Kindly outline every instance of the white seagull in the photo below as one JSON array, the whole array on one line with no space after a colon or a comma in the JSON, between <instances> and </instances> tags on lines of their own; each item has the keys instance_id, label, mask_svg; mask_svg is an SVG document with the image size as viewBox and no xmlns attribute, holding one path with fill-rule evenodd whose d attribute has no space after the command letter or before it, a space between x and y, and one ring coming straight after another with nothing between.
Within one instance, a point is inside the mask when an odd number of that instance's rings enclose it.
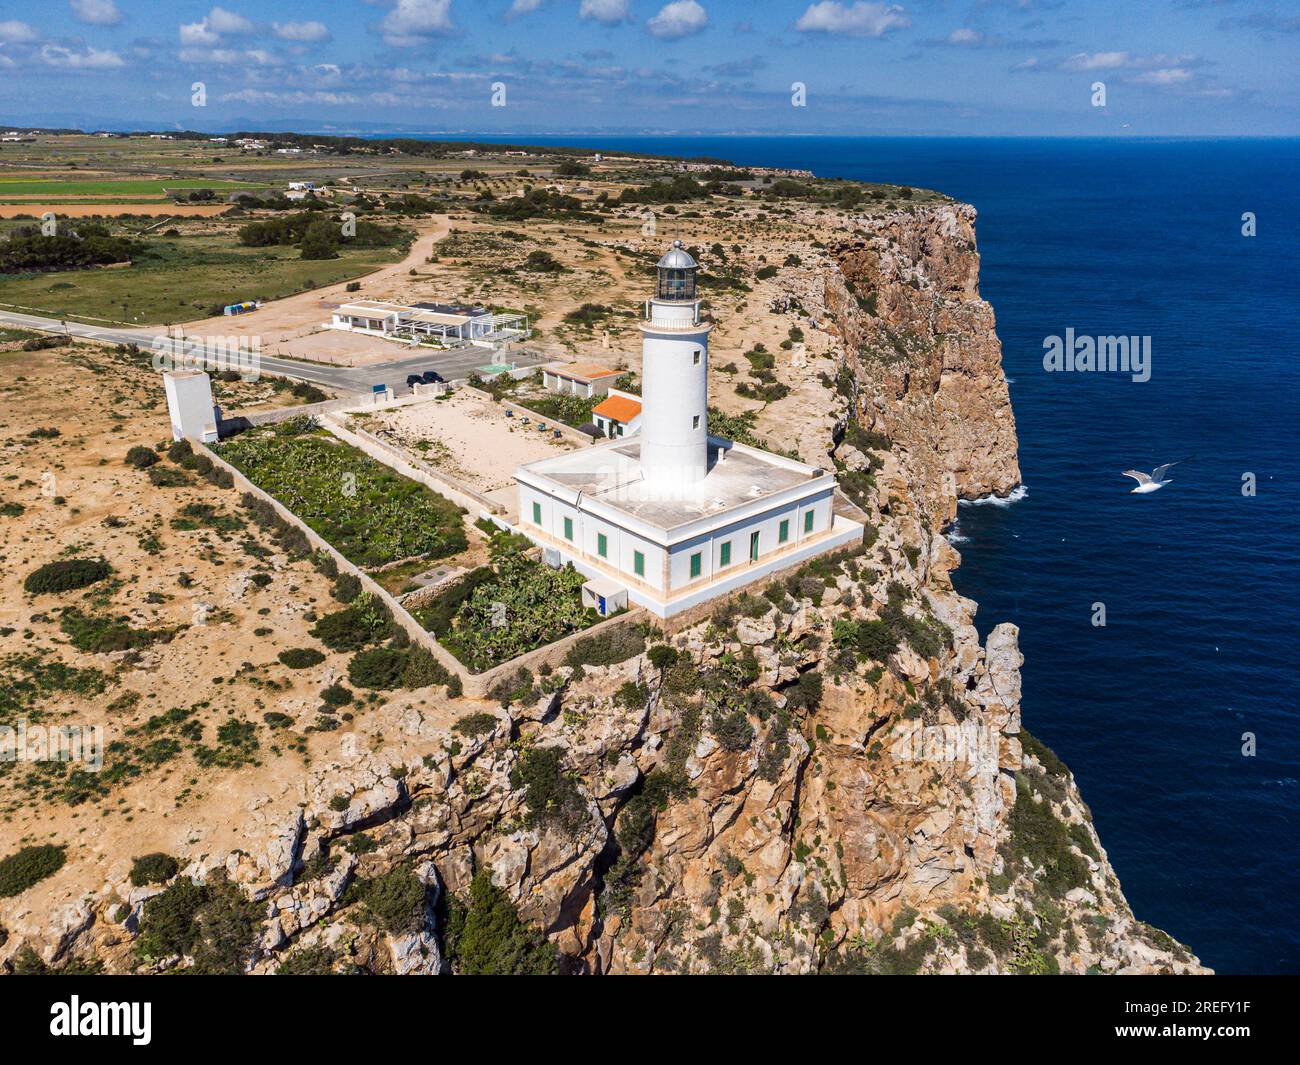
<instances>
[{"instance_id":1,"label":"white seagull","mask_svg":"<svg viewBox=\"0 0 1300 1065\"><path fill-rule=\"evenodd\" d=\"M1166 478L1166 472L1178 462L1173 462L1156 467L1150 475L1136 470L1127 470L1122 472L1124 476L1131 477L1138 481L1138 486L1131 490L1131 494L1145 494L1155 492L1170 482L1172 478Z\"/></svg>"}]
</instances>

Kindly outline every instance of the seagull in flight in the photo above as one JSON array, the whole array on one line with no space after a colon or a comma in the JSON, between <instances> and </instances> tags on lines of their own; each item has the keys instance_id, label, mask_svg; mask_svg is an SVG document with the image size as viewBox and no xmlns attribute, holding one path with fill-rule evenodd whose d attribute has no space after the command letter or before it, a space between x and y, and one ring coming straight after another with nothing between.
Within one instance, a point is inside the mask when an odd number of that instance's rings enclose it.
<instances>
[{"instance_id":1,"label":"seagull in flight","mask_svg":"<svg viewBox=\"0 0 1300 1065\"><path fill-rule=\"evenodd\" d=\"M1124 476L1131 477L1138 481L1138 486L1131 490L1131 494L1146 494L1154 492L1168 484L1172 479L1166 477L1167 471L1179 462L1173 462L1156 467L1150 475L1131 469L1122 472Z\"/></svg>"}]
</instances>

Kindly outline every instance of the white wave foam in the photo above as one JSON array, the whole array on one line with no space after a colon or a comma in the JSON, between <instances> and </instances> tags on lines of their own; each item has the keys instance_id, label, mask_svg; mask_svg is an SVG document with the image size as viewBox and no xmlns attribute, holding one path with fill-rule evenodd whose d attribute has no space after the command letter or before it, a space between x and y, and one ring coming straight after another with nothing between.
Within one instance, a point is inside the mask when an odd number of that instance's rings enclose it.
<instances>
[{"instance_id":1,"label":"white wave foam","mask_svg":"<svg viewBox=\"0 0 1300 1065\"><path fill-rule=\"evenodd\" d=\"M1023 499L1027 494L1027 487L1021 484L1006 496L990 495L970 500L959 500L959 506L970 506L991 505L1004 508Z\"/></svg>"}]
</instances>

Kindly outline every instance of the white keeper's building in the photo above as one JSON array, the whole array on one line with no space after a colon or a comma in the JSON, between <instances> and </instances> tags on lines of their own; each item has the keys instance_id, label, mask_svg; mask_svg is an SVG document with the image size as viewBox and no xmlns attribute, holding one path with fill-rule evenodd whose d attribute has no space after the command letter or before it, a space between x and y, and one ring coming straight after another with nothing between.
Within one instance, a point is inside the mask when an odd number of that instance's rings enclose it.
<instances>
[{"instance_id":1,"label":"white keeper's building","mask_svg":"<svg viewBox=\"0 0 1300 1065\"><path fill-rule=\"evenodd\" d=\"M712 324L702 321L696 283L697 265L678 240L659 262L655 295L647 301L643 324L642 406L639 433L517 468L520 531L545 549L552 561L568 562L590 579L584 597L605 614L628 599L665 618L759 580L780 569L862 539L862 525L834 512L835 477L825 470L708 434L707 420L708 339Z\"/></svg>"}]
</instances>

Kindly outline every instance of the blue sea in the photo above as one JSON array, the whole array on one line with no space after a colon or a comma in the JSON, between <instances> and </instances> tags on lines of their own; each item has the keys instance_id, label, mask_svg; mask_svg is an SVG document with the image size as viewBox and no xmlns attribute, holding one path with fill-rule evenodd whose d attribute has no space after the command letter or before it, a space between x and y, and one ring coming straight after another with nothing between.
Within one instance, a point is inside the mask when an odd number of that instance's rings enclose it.
<instances>
[{"instance_id":1,"label":"blue sea","mask_svg":"<svg viewBox=\"0 0 1300 1065\"><path fill-rule=\"evenodd\" d=\"M964 562L954 578L960 591L978 601L981 634L1005 620L1021 628L1024 724L1070 764L1136 915L1186 942L1206 963L1221 972L1300 972L1300 587L1297 431L1300 426L1300 140L1173 140L688 137L562 137L553 143L723 158L742 164L809 168L817 174L930 187L976 205L982 293L995 311L1019 434L1024 489L1015 501L964 505L953 533ZM1151 378L1143 384L1121 374L1044 372L1044 339L1069 328L1079 335L1151 336ZM1120 471L1176 461L1170 485L1152 495L1133 495ZM1242 235L1245 212L1255 216L1256 236ZM1093 625L1097 603L1105 605L1105 627ZM1255 495L1242 494L1245 475L1254 475Z\"/></svg>"}]
</instances>

